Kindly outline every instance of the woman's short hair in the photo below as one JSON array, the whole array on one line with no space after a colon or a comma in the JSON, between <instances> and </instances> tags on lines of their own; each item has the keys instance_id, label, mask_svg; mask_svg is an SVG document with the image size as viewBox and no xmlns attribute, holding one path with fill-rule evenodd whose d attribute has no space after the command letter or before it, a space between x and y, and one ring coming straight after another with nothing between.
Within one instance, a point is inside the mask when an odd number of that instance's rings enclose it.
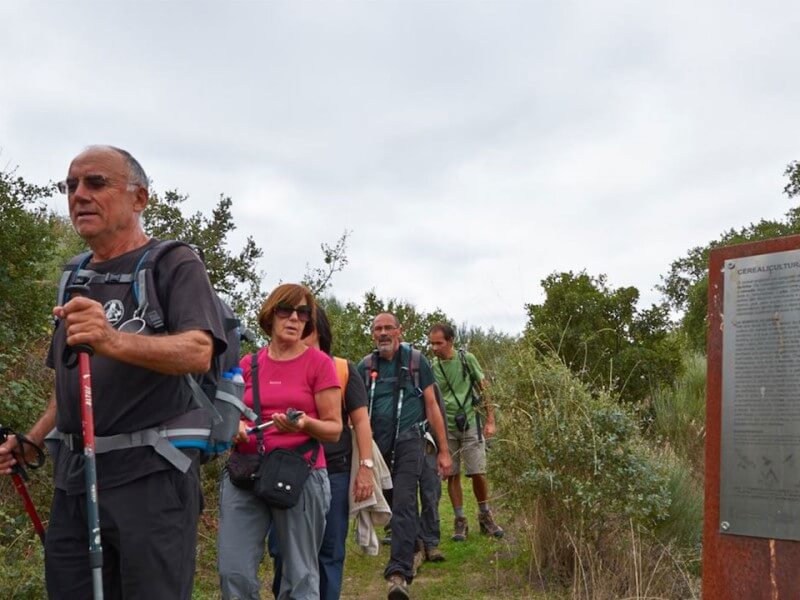
<instances>
[{"instance_id":1,"label":"woman's short hair","mask_svg":"<svg viewBox=\"0 0 800 600\"><path fill-rule=\"evenodd\" d=\"M304 304L311 308L311 319L305 325L300 337L305 337L311 334L315 329L317 305L313 295L307 287L299 284L286 283L278 286L271 292L260 308L258 316L258 323L266 335L271 336L276 307L281 303L297 306Z\"/></svg>"}]
</instances>

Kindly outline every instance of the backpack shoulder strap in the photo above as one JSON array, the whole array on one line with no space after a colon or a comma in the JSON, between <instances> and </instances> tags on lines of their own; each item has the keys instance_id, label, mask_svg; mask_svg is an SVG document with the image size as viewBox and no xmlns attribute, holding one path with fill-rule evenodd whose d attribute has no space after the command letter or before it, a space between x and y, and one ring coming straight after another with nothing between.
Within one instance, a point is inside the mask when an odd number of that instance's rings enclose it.
<instances>
[{"instance_id":1,"label":"backpack shoulder strap","mask_svg":"<svg viewBox=\"0 0 800 600\"><path fill-rule=\"evenodd\" d=\"M420 375L419 375L421 355L421 351L416 348L410 347L410 352L409 367L412 373L414 380L414 384L416 388L420 388Z\"/></svg>"},{"instance_id":2,"label":"backpack shoulder strap","mask_svg":"<svg viewBox=\"0 0 800 600\"><path fill-rule=\"evenodd\" d=\"M466 356L466 352L463 348L459 348L458 353L462 367L462 371L464 379L469 378L471 383L474 385L477 383L477 379L474 376L473 371L468 362Z\"/></svg>"},{"instance_id":3,"label":"backpack shoulder strap","mask_svg":"<svg viewBox=\"0 0 800 600\"><path fill-rule=\"evenodd\" d=\"M364 373L364 378L365 384L369 390L371 379L371 372L377 369L377 350L376 350L365 356L362 360L365 368Z\"/></svg>"},{"instance_id":4,"label":"backpack shoulder strap","mask_svg":"<svg viewBox=\"0 0 800 600\"><path fill-rule=\"evenodd\" d=\"M342 405L345 406L345 392L349 376L349 367L346 359L338 357L333 357L337 373L337 375L341 388Z\"/></svg>"},{"instance_id":5,"label":"backpack shoulder strap","mask_svg":"<svg viewBox=\"0 0 800 600\"><path fill-rule=\"evenodd\" d=\"M133 292L139 314L155 332L163 332L166 328L163 309L158 296L155 278L155 272L161 258L168 252L180 246L192 247L187 243L175 240L164 240L159 242L144 253L137 264L133 274Z\"/></svg>"},{"instance_id":6,"label":"backpack shoulder strap","mask_svg":"<svg viewBox=\"0 0 800 600\"><path fill-rule=\"evenodd\" d=\"M62 306L68 299L66 292L66 288L71 285L74 280L76 273L84 267L89 261L93 254L91 251L86 251L71 258L64 266L59 283L57 295L57 305Z\"/></svg>"}]
</instances>

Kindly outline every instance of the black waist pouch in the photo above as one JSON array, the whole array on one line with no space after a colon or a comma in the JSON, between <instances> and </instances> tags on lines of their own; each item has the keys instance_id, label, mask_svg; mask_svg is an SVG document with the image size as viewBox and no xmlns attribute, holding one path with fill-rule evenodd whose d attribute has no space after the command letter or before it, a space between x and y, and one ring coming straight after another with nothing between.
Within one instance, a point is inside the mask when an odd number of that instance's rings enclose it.
<instances>
[{"instance_id":1,"label":"black waist pouch","mask_svg":"<svg viewBox=\"0 0 800 600\"><path fill-rule=\"evenodd\" d=\"M229 479L233 485L242 489L251 490L253 489L256 474L262 461L262 454L243 454L235 451L230 454L226 467Z\"/></svg>"},{"instance_id":2,"label":"black waist pouch","mask_svg":"<svg viewBox=\"0 0 800 600\"><path fill-rule=\"evenodd\" d=\"M320 444L315 440L311 440L292 450L281 448L274 449L264 457L254 477L253 493L273 508L287 509L297 504L305 484L316 461ZM302 456L313 446L314 451L309 462Z\"/></svg>"}]
</instances>

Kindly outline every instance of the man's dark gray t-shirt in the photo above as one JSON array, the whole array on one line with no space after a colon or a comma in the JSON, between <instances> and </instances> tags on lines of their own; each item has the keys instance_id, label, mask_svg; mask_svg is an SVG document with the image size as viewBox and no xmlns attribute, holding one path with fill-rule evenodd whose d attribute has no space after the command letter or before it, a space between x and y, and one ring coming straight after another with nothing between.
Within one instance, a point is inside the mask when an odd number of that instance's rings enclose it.
<instances>
[{"instance_id":1,"label":"man's dark gray t-shirt","mask_svg":"<svg viewBox=\"0 0 800 600\"><path fill-rule=\"evenodd\" d=\"M192 393L183 376L167 375L95 354L91 359L91 373L95 436L106 436L133 432L159 425L186 412L192 405ZM157 294L161 303L168 333L177 333L196 330L209 332L214 340L214 355L224 351L226 345L224 332L204 265L189 247L180 246L164 254L155 269ZM81 434L78 368L66 368L63 358L66 344L63 321L54 332L47 360L48 366L56 370L57 429L64 433ZM149 447L140 447L97 454L97 480L100 489L118 486L154 472L174 467ZM118 327L133 316L136 306L132 286L125 284L92 284L89 297L103 304L114 327ZM84 493L85 487L82 452L72 452L62 444L54 460L55 485L71 494ZM158 242L152 240L145 246L101 263L89 263L86 267L98 273L132 274L142 254Z\"/></svg>"}]
</instances>

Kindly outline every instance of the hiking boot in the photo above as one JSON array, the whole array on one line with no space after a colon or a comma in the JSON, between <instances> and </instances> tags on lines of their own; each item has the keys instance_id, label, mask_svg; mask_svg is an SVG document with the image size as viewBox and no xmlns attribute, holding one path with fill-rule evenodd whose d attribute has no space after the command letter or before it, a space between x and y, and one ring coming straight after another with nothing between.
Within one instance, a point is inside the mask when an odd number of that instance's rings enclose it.
<instances>
[{"instance_id":1,"label":"hiking boot","mask_svg":"<svg viewBox=\"0 0 800 600\"><path fill-rule=\"evenodd\" d=\"M391 546L392 540L391 529L389 525L384 527L384 536L381 540L381 545Z\"/></svg>"},{"instance_id":2,"label":"hiking boot","mask_svg":"<svg viewBox=\"0 0 800 600\"><path fill-rule=\"evenodd\" d=\"M502 538L504 534L504 530L494 522L491 511L479 513L478 517L481 533L498 538Z\"/></svg>"},{"instance_id":3,"label":"hiking boot","mask_svg":"<svg viewBox=\"0 0 800 600\"><path fill-rule=\"evenodd\" d=\"M464 517L456 517L454 523L454 531L453 535L451 539L454 541L464 541L466 540L469 528L468 529L467 519Z\"/></svg>"},{"instance_id":4,"label":"hiking boot","mask_svg":"<svg viewBox=\"0 0 800 600\"><path fill-rule=\"evenodd\" d=\"M388 594L387 596L388 600L409 600L408 585L404 577L399 572L391 575L387 578L388 590Z\"/></svg>"},{"instance_id":5,"label":"hiking boot","mask_svg":"<svg viewBox=\"0 0 800 600\"><path fill-rule=\"evenodd\" d=\"M425 560L429 562L442 562L446 559L444 555L439 548L434 546L435 547L429 547L425 549Z\"/></svg>"},{"instance_id":6,"label":"hiking boot","mask_svg":"<svg viewBox=\"0 0 800 600\"><path fill-rule=\"evenodd\" d=\"M425 551L422 549L418 549L420 550L415 551L413 558L412 573L415 577L419 568L423 563L425 559Z\"/></svg>"}]
</instances>

